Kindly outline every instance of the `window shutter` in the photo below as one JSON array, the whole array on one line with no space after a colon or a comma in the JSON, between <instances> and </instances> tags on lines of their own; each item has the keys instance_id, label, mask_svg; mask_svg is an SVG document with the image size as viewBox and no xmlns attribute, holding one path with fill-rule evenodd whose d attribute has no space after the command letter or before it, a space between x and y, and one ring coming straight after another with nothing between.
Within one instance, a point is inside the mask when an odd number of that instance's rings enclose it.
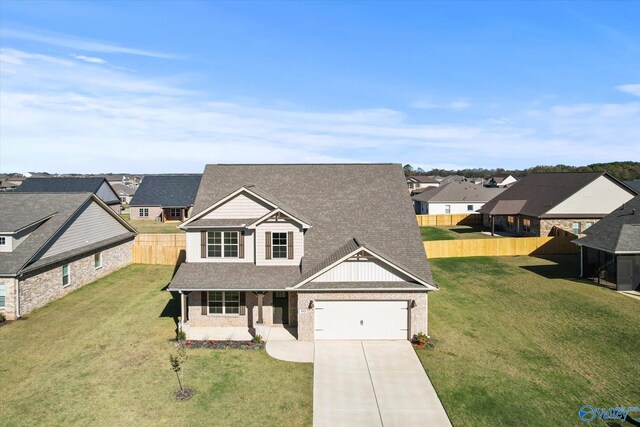
<instances>
[{"instance_id":1,"label":"window shutter","mask_svg":"<svg viewBox=\"0 0 640 427\"><path fill-rule=\"evenodd\" d=\"M245 256L245 251L244 236L244 232L239 232L238 240L239 244L238 254L239 258L244 258Z\"/></svg>"},{"instance_id":2,"label":"window shutter","mask_svg":"<svg viewBox=\"0 0 640 427\"><path fill-rule=\"evenodd\" d=\"M244 316L242 315L246 315L246 292L240 292L239 303L239 315Z\"/></svg>"},{"instance_id":3,"label":"window shutter","mask_svg":"<svg viewBox=\"0 0 640 427\"><path fill-rule=\"evenodd\" d=\"M207 258L207 232L205 231L201 231L201 258Z\"/></svg>"},{"instance_id":4,"label":"window shutter","mask_svg":"<svg viewBox=\"0 0 640 427\"><path fill-rule=\"evenodd\" d=\"M270 260L271 258L271 240L272 242L271 232L266 232L265 235L265 259Z\"/></svg>"},{"instance_id":5,"label":"window shutter","mask_svg":"<svg viewBox=\"0 0 640 427\"><path fill-rule=\"evenodd\" d=\"M294 257L294 248L293 233L292 231L288 231L287 236L287 241L288 249L287 251L288 255L288 259L293 259Z\"/></svg>"},{"instance_id":6,"label":"window shutter","mask_svg":"<svg viewBox=\"0 0 640 427\"><path fill-rule=\"evenodd\" d=\"M204 292L201 292L201 314L203 315L207 315L208 313L208 294L206 291L202 291Z\"/></svg>"}]
</instances>

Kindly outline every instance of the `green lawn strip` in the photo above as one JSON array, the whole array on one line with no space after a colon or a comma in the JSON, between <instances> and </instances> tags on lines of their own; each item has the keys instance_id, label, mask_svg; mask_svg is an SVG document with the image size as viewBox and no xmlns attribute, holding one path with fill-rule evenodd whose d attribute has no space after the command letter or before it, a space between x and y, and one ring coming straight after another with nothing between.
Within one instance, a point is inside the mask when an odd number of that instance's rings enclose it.
<instances>
[{"instance_id":1,"label":"green lawn strip","mask_svg":"<svg viewBox=\"0 0 640 427\"><path fill-rule=\"evenodd\" d=\"M312 418L312 392L313 368L311 364L293 364L272 359L263 351L221 350L188 350L185 378L186 385L196 390L196 395L189 401L176 403L171 394L178 387L175 375L170 369L168 358L173 348L175 306L166 307L172 296L162 288L169 282L173 268L162 266L133 265L82 288L30 314L28 320L20 320L0 328L0 382L9 392L3 394L3 425L200 425L206 422L216 425L310 425Z\"/></svg>"},{"instance_id":2,"label":"green lawn strip","mask_svg":"<svg viewBox=\"0 0 640 427\"><path fill-rule=\"evenodd\" d=\"M636 405L640 391L637 364L640 353L640 308L637 301L608 290L570 279L577 273L576 257L565 256L546 259L527 257L491 258L454 258L431 260L432 270L441 290L430 295L430 335L437 340L434 349L418 350L418 354L455 425L491 426L502 425L581 425L577 410L584 404L605 407L623 405Z\"/></svg>"},{"instance_id":3,"label":"green lawn strip","mask_svg":"<svg viewBox=\"0 0 640 427\"><path fill-rule=\"evenodd\" d=\"M423 241L451 240L464 239L477 239L496 238L481 232L485 230L481 227L461 226L426 226L424 227L420 227Z\"/></svg>"},{"instance_id":4,"label":"green lawn strip","mask_svg":"<svg viewBox=\"0 0 640 427\"><path fill-rule=\"evenodd\" d=\"M180 224L178 222L174 222L164 223L159 221L149 220L130 220L130 214L127 213L120 216L124 219L137 230L138 233L147 234L163 234L180 233L184 233L184 231L176 227Z\"/></svg>"}]
</instances>

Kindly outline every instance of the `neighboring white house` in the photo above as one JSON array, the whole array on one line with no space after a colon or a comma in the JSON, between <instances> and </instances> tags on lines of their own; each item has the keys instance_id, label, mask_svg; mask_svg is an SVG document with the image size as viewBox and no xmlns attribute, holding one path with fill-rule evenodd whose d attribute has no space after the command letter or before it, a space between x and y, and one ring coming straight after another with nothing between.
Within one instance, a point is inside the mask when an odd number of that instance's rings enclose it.
<instances>
[{"instance_id":1,"label":"neighboring white house","mask_svg":"<svg viewBox=\"0 0 640 427\"><path fill-rule=\"evenodd\" d=\"M409 190L412 194L418 190L427 188L431 188L440 186L440 182L432 177L421 175L413 175L409 176L406 176L406 180Z\"/></svg>"},{"instance_id":2,"label":"neighboring white house","mask_svg":"<svg viewBox=\"0 0 640 427\"><path fill-rule=\"evenodd\" d=\"M505 188L519 181L513 175L507 174L500 174L492 177L487 181L487 186L492 187L496 187Z\"/></svg>"},{"instance_id":3,"label":"neighboring white house","mask_svg":"<svg viewBox=\"0 0 640 427\"><path fill-rule=\"evenodd\" d=\"M465 181L454 181L440 187L425 190L412 198L416 214L452 214L475 213L487 202L500 194L506 188L496 188L486 187Z\"/></svg>"}]
</instances>

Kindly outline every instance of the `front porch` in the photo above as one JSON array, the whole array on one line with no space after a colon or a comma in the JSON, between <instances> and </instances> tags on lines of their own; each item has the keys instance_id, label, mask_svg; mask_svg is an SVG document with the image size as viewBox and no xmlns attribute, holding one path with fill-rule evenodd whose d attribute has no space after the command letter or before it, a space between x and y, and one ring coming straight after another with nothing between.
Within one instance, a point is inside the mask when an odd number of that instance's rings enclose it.
<instances>
[{"instance_id":1,"label":"front porch","mask_svg":"<svg viewBox=\"0 0 640 427\"><path fill-rule=\"evenodd\" d=\"M256 336L261 336L263 341L297 341L297 328L285 327L281 325L271 326L256 326L255 328L241 327L210 327L206 326L192 327L187 322L182 327L188 339L192 340L205 341L213 340L216 341L250 341Z\"/></svg>"}]
</instances>

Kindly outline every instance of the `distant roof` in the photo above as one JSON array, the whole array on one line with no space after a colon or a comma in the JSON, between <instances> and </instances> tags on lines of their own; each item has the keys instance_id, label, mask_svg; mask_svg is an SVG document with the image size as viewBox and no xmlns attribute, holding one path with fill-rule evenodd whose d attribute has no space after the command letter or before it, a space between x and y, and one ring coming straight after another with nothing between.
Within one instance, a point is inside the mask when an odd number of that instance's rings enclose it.
<instances>
[{"instance_id":1,"label":"distant roof","mask_svg":"<svg viewBox=\"0 0 640 427\"><path fill-rule=\"evenodd\" d=\"M48 177L44 178L40 177L32 177L26 179L14 192L39 192L54 193L85 192L96 193L101 186L106 180L100 177Z\"/></svg>"},{"instance_id":2,"label":"distant roof","mask_svg":"<svg viewBox=\"0 0 640 427\"><path fill-rule=\"evenodd\" d=\"M425 183L438 183L440 182L432 177L431 177L423 175L411 175L406 177L408 178L406 179L412 179L418 182Z\"/></svg>"},{"instance_id":3,"label":"distant roof","mask_svg":"<svg viewBox=\"0 0 640 427\"><path fill-rule=\"evenodd\" d=\"M150 206L173 207L185 207L193 205L196 197L202 176L201 174L177 174L173 175L148 175L143 179L131 201L130 206Z\"/></svg>"},{"instance_id":4,"label":"distant roof","mask_svg":"<svg viewBox=\"0 0 640 427\"><path fill-rule=\"evenodd\" d=\"M38 260L32 259L42 248L80 208L90 201L94 197L90 192L78 193L21 193L15 192L0 193L0 231L12 233L34 224L41 224L11 252L0 253L0 275L14 275L26 268L28 263L37 262L41 266L55 260L55 257ZM125 231L131 226L126 226L120 239L128 239L136 234L131 231ZM108 213L115 215L109 208Z\"/></svg>"},{"instance_id":5,"label":"distant roof","mask_svg":"<svg viewBox=\"0 0 640 427\"><path fill-rule=\"evenodd\" d=\"M636 197L599 221L585 231L586 236L577 240L573 241L578 244L614 253L621 252L631 252L640 253L640 195Z\"/></svg>"},{"instance_id":6,"label":"distant roof","mask_svg":"<svg viewBox=\"0 0 640 427\"><path fill-rule=\"evenodd\" d=\"M412 199L416 201L427 202L487 202L506 190L503 188L497 188L485 187L481 185L465 181L454 181L439 187L428 189L414 196Z\"/></svg>"},{"instance_id":7,"label":"distant roof","mask_svg":"<svg viewBox=\"0 0 640 427\"><path fill-rule=\"evenodd\" d=\"M124 194L133 196L136 192L136 188L131 187L123 184L122 183L114 182L115 183L111 183L111 185L118 195Z\"/></svg>"},{"instance_id":8,"label":"distant roof","mask_svg":"<svg viewBox=\"0 0 640 427\"><path fill-rule=\"evenodd\" d=\"M640 193L640 180L634 180L630 181L624 181L625 184L630 187L633 188L636 192Z\"/></svg>"},{"instance_id":9,"label":"distant roof","mask_svg":"<svg viewBox=\"0 0 640 427\"><path fill-rule=\"evenodd\" d=\"M199 220L197 215L244 186L299 218L305 218L313 226L305 232L304 256L300 266L296 266L299 280L335 260L336 254L350 254L340 249L355 238L364 243L362 247L351 244L355 251L361 248L372 251L422 281L433 285L431 273L415 217L415 211L407 197L406 180L400 164L275 164L275 165L206 165L192 214L193 223ZM212 282L203 267L196 280ZM372 194L375 198L375 206L370 206ZM254 279L255 286L263 286Z\"/></svg>"},{"instance_id":10,"label":"distant roof","mask_svg":"<svg viewBox=\"0 0 640 427\"><path fill-rule=\"evenodd\" d=\"M499 203L506 200L524 202L519 212L511 212L508 214L520 214L535 217L540 217L590 183L602 176L606 176L614 182L632 192L632 190L606 173L588 172L553 172L549 173L535 173L526 176L484 205L478 212L490 215ZM492 214L502 215L500 212ZM514 207L513 203L509 208Z\"/></svg>"}]
</instances>

